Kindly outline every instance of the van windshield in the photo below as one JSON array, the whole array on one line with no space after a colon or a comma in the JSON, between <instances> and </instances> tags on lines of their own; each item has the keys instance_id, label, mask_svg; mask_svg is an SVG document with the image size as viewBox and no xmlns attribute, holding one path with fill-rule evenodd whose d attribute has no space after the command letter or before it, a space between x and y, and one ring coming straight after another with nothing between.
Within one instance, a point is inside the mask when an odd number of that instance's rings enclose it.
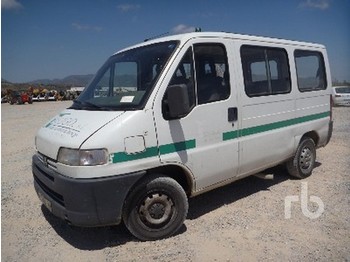
<instances>
[{"instance_id":1,"label":"van windshield","mask_svg":"<svg viewBox=\"0 0 350 262\"><path fill-rule=\"evenodd\" d=\"M74 102L70 109L95 110L135 110L143 108L162 70L170 58L177 46L178 42L174 41L169 41L141 47L122 52L110 57L97 73L91 82Z\"/></svg>"}]
</instances>

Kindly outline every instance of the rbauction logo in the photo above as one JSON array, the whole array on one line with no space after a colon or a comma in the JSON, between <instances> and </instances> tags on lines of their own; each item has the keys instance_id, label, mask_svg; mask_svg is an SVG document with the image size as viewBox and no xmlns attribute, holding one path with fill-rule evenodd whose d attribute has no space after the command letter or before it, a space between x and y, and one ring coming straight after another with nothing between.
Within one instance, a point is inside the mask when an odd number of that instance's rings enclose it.
<instances>
[{"instance_id":1,"label":"rbauction logo","mask_svg":"<svg viewBox=\"0 0 350 262\"><path fill-rule=\"evenodd\" d=\"M301 188L300 197L297 195L292 195L285 197L285 219L291 219L292 213L292 203L294 202L298 202L300 201L301 210L304 216L305 216L311 219L315 219L319 217L323 214L324 210L324 204L322 200L317 196L311 195L313 196L308 197L308 183L306 182L301 182ZM309 202L311 202L313 207L311 211L309 208ZM315 203L317 206L317 208L315 208Z\"/></svg>"}]
</instances>

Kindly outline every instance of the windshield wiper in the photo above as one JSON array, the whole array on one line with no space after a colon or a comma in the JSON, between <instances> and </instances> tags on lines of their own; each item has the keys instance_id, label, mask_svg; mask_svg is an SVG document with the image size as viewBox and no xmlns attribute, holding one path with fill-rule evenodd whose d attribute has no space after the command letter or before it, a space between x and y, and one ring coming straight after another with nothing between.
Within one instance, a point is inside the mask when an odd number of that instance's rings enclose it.
<instances>
[{"instance_id":1,"label":"windshield wiper","mask_svg":"<svg viewBox=\"0 0 350 262\"><path fill-rule=\"evenodd\" d=\"M73 105L69 108L73 109L77 109L94 110L106 110L106 108L99 106L90 102L77 100L74 100L73 103Z\"/></svg>"}]
</instances>

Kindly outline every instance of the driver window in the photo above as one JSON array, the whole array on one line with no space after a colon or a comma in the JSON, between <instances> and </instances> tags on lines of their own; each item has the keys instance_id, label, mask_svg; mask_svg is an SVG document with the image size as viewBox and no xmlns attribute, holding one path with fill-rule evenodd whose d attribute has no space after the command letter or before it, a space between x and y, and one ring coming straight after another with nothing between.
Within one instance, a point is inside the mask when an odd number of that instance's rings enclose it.
<instances>
[{"instance_id":1,"label":"driver window","mask_svg":"<svg viewBox=\"0 0 350 262\"><path fill-rule=\"evenodd\" d=\"M192 54L192 50L190 47L189 49L184 56L178 66L169 84L170 85L186 85L187 87L189 98L190 103L190 107L193 107L195 103L194 81L193 66Z\"/></svg>"},{"instance_id":2,"label":"driver window","mask_svg":"<svg viewBox=\"0 0 350 262\"><path fill-rule=\"evenodd\" d=\"M203 104L227 99L230 95L229 74L226 51L224 46L220 44L198 44L194 46L196 72L197 88L198 104Z\"/></svg>"}]
</instances>

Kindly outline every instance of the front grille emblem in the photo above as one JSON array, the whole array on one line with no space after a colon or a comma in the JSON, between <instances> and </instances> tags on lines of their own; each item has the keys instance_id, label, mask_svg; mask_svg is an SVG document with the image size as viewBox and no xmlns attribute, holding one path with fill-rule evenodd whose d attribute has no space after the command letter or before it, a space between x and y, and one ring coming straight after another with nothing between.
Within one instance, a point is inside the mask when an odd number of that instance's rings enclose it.
<instances>
[{"instance_id":1,"label":"front grille emblem","mask_svg":"<svg viewBox=\"0 0 350 262\"><path fill-rule=\"evenodd\" d=\"M46 156L43 156L42 158L44 166L47 167L48 167L48 160Z\"/></svg>"}]
</instances>

